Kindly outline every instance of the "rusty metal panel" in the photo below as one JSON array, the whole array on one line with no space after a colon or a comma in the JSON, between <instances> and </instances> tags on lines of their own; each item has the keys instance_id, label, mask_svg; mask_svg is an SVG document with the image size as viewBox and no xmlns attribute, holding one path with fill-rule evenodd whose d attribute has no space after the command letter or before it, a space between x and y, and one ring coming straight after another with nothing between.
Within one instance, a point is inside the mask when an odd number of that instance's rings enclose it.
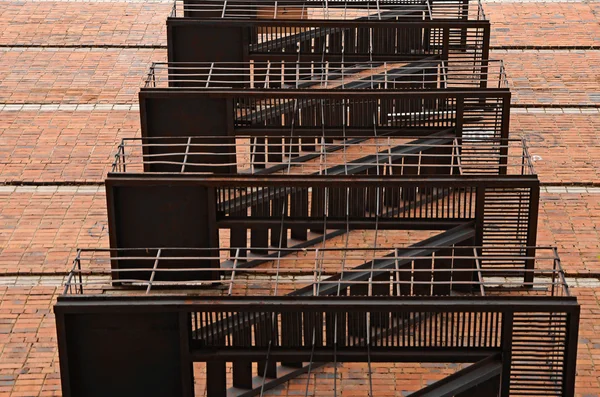
<instances>
[{"instance_id":1,"label":"rusty metal panel","mask_svg":"<svg viewBox=\"0 0 600 397\"><path fill-rule=\"evenodd\" d=\"M197 186L174 186L170 183L152 183L145 186L124 186L107 181L107 196L111 248L171 247L192 248L218 248L218 240L214 204L214 189ZM211 279L219 276L211 272L192 270L180 272L157 272L154 277L155 281L170 280L184 280L192 278ZM161 269L175 268L219 268L218 260L192 260L181 263L162 259L160 263ZM118 260L113 260L114 280L148 280L152 277L152 272L123 272ZM158 252L148 251L145 258L126 262L129 269L148 267L148 263L154 262ZM177 256L187 256L186 250L178 250ZM163 257L169 255L169 251L161 253Z\"/></svg>"},{"instance_id":2,"label":"rusty metal panel","mask_svg":"<svg viewBox=\"0 0 600 397\"><path fill-rule=\"evenodd\" d=\"M384 21L364 20L336 21L247 19L243 20L229 20L190 18L167 18L168 34L169 61L187 62L194 61L238 61L242 59L267 60L296 60L299 54L303 60L344 60L348 62L415 60L427 57L485 59L489 58L490 21Z\"/></svg>"},{"instance_id":3,"label":"rusty metal panel","mask_svg":"<svg viewBox=\"0 0 600 397\"><path fill-rule=\"evenodd\" d=\"M226 62L238 62L242 61L246 58L247 48L244 44L244 28L241 26L224 26L217 24L197 24L186 21L172 21L168 26L167 32L168 48L168 58L170 62L176 61L185 62L195 62L199 61L214 62L218 60Z\"/></svg>"},{"instance_id":4,"label":"rusty metal panel","mask_svg":"<svg viewBox=\"0 0 600 397\"><path fill-rule=\"evenodd\" d=\"M108 313L83 313L58 315L57 320L63 330L62 337L59 333L59 343L62 347L60 359L68 362L68 378L63 370L63 389L66 397L100 397L113 396L117 397L144 396L185 396L181 379L184 371L190 371L190 365L184 365L180 351L179 315L175 312L154 313L116 312Z\"/></svg>"},{"instance_id":5,"label":"rusty metal panel","mask_svg":"<svg viewBox=\"0 0 600 397\"><path fill-rule=\"evenodd\" d=\"M228 135L229 127L232 122L233 115L230 113L226 99L211 98L194 95L190 96L180 92L175 95L168 93L156 93L140 92L140 111L142 130L142 137L171 137L217 135Z\"/></svg>"}]
</instances>

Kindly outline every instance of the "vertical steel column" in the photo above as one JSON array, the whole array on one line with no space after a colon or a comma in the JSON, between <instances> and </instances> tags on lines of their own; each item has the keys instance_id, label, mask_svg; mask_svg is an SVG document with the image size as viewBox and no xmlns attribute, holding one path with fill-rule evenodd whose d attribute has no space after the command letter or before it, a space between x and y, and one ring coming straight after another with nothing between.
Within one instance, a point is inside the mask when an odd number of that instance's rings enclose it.
<instances>
[{"instance_id":1,"label":"vertical steel column","mask_svg":"<svg viewBox=\"0 0 600 397\"><path fill-rule=\"evenodd\" d=\"M207 395L211 397L227 397L226 372L226 362L219 360L212 360L206 362L206 383Z\"/></svg>"},{"instance_id":2,"label":"vertical steel column","mask_svg":"<svg viewBox=\"0 0 600 397\"><path fill-rule=\"evenodd\" d=\"M483 241L484 225L485 205L486 187L479 185L476 189L476 196L475 219L475 246L482 246Z\"/></svg>"},{"instance_id":3,"label":"vertical steel column","mask_svg":"<svg viewBox=\"0 0 600 397\"><path fill-rule=\"evenodd\" d=\"M252 362L247 360L240 359L232 361L232 369L233 387L248 389L252 389L253 384L252 379ZM233 342L233 346L248 347L252 345L252 337L250 325L246 323L244 314L243 312L238 314L238 324L235 324L232 332Z\"/></svg>"},{"instance_id":4,"label":"vertical steel column","mask_svg":"<svg viewBox=\"0 0 600 397\"><path fill-rule=\"evenodd\" d=\"M71 375L69 369L69 362L68 358L71 354L69 351L69 344L67 339L66 322L66 317L64 313L55 308L54 312L55 316L55 320L57 337L57 342L60 355L59 358L59 362L61 386L62 395L65 397L72 397L71 386Z\"/></svg>"},{"instance_id":5,"label":"vertical steel column","mask_svg":"<svg viewBox=\"0 0 600 397\"><path fill-rule=\"evenodd\" d=\"M529 215L527 223L527 246L531 248L526 249L526 256L530 258L526 260L525 267L526 271L524 281L528 283L533 283L534 279L535 257L536 249L531 247L535 247L537 240L537 235L539 210L540 190L539 183L535 183L530 189L529 211Z\"/></svg>"},{"instance_id":6,"label":"vertical steel column","mask_svg":"<svg viewBox=\"0 0 600 397\"><path fill-rule=\"evenodd\" d=\"M488 22L483 28L483 45L481 58L482 62L481 74L480 85L481 88L487 88L488 76L488 72L490 48L490 32L491 26Z\"/></svg>"},{"instance_id":7,"label":"vertical steel column","mask_svg":"<svg viewBox=\"0 0 600 397\"><path fill-rule=\"evenodd\" d=\"M194 397L194 384L193 361L190 355L191 329L191 316L189 312L179 312L179 329L180 337L179 335L181 362L181 371L182 393L182 397Z\"/></svg>"},{"instance_id":8,"label":"vertical steel column","mask_svg":"<svg viewBox=\"0 0 600 397\"><path fill-rule=\"evenodd\" d=\"M252 252L260 254L268 254L269 238L269 229L261 225L256 225L256 224L250 227L251 239L250 248ZM251 217L257 217L259 218L270 217L270 201L268 198L272 188L270 187L260 187L252 190L256 198L257 203L251 207Z\"/></svg>"},{"instance_id":9,"label":"vertical steel column","mask_svg":"<svg viewBox=\"0 0 600 397\"><path fill-rule=\"evenodd\" d=\"M309 196L308 188L303 187L299 187L290 195L291 205L291 217L304 217L308 218ZM291 232L291 238L299 240L304 241L308 239L308 228L301 226L290 226Z\"/></svg>"},{"instance_id":10,"label":"vertical steel column","mask_svg":"<svg viewBox=\"0 0 600 397\"><path fill-rule=\"evenodd\" d=\"M370 332L367 326L367 312L359 311L350 311L347 313L348 325L348 330L349 346L363 346L366 342L368 332ZM366 295L364 289L362 289L363 285L355 284L350 287L349 292L349 296L362 296Z\"/></svg>"},{"instance_id":11,"label":"vertical steel column","mask_svg":"<svg viewBox=\"0 0 600 397\"><path fill-rule=\"evenodd\" d=\"M449 56L450 34L450 28L448 27L443 27L442 46L442 50L441 59L445 61L448 61Z\"/></svg>"},{"instance_id":12,"label":"vertical steel column","mask_svg":"<svg viewBox=\"0 0 600 397\"><path fill-rule=\"evenodd\" d=\"M469 0L463 0L459 2L461 18L462 21L468 21L469 17ZM467 34L468 28L464 25L461 29L461 50L465 52L467 51Z\"/></svg>"},{"instance_id":13,"label":"vertical steel column","mask_svg":"<svg viewBox=\"0 0 600 397\"><path fill-rule=\"evenodd\" d=\"M324 218L325 214L326 198L331 189L326 187L322 187L312 186L312 189L310 199L311 210L310 219ZM325 228L321 225L316 226L312 226L310 230L315 233L325 233Z\"/></svg>"},{"instance_id":14,"label":"vertical steel column","mask_svg":"<svg viewBox=\"0 0 600 397\"><path fill-rule=\"evenodd\" d=\"M313 345L313 336L314 338L314 346L321 347L323 346L323 327L324 329L323 313L315 311L306 311L302 313L303 315L304 342L304 346L308 347Z\"/></svg>"},{"instance_id":15,"label":"vertical steel column","mask_svg":"<svg viewBox=\"0 0 600 397\"><path fill-rule=\"evenodd\" d=\"M288 210L288 195L286 192L286 187L277 187L275 190L275 196L272 201L272 218L281 220L281 225L271 228L271 237L270 235L271 247L287 248L288 244L288 229L285 225L285 218L287 218Z\"/></svg>"},{"instance_id":16,"label":"vertical steel column","mask_svg":"<svg viewBox=\"0 0 600 397\"><path fill-rule=\"evenodd\" d=\"M509 139L510 124L510 120L511 96L510 92L502 97L502 110L501 108L502 116L500 130L501 133L500 138L505 139ZM506 145L501 145L500 152L500 162L499 175L507 175L508 153L508 141Z\"/></svg>"},{"instance_id":17,"label":"vertical steel column","mask_svg":"<svg viewBox=\"0 0 600 397\"><path fill-rule=\"evenodd\" d=\"M282 341L282 347L297 348L302 346L302 321L300 312L292 312L288 313L282 313L281 317ZM298 362L282 361L282 365L295 368L302 368L304 363Z\"/></svg>"},{"instance_id":18,"label":"vertical steel column","mask_svg":"<svg viewBox=\"0 0 600 397\"><path fill-rule=\"evenodd\" d=\"M277 328L273 329L273 313L260 313L254 324L255 330L256 346L267 347L270 343L276 346L278 337L277 332ZM277 378L277 363L273 358L267 359L265 356L265 360L258 361L258 376L261 377L265 376L268 378Z\"/></svg>"},{"instance_id":19,"label":"vertical steel column","mask_svg":"<svg viewBox=\"0 0 600 397\"><path fill-rule=\"evenodd\" d=\"M464 120L464 114L465 100L464 96L456 96L456 110L455 131L455 135L458 139L457 151L457 155L460 157L462 153L463 136ZM460 171L459 167L453 167L451 171L451 175L460 175ZM455 161L451 164L455 165Z\"/></svg>"},{"instance_id":20,"label":"vertical steel column","mask_svg":"<svg viewBox=\"0 0 600 397\"><path fill-rule=\"evenodd\" d=\"M514 317L514 313L506 311L502 313L502 336L501 340L502 348L502 367L500 387L500 397L510 397L510 392L512 357L513 322Z\"/></svg>"},{"instance_id":21,"label":"vertical steel column","mask_svg":"<svg viewBox=\"0 0 600 397\"><path fill-rule=\"evenodd\" d=\"M575 306L567 315L567 330L565 350L565 357L563 371L563 397L573 397L575 393L576 366L577 358L578 338L579 332L580 310L580 306Z\"/></svg>"}]
</instances>

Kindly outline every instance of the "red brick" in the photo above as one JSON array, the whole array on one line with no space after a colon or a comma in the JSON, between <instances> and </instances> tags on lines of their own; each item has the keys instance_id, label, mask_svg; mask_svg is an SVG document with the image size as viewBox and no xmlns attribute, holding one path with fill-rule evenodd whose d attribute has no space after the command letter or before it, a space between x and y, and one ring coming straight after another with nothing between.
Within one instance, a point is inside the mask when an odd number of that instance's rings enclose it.
<instances>
[{"instance_id":1,"label":"red brick","mask_svg":"<svg viewBox=\"0 0 600 397\"><path fill-rule=\"evenodd\" d=\"M550 245L558 247L563 268L570 274L600 273L600 194L576 194L572 193L560 194L548 194L541 194L540 212L538 234L538 245Z\"/></svg>"},{"instance_id":2,"label":"red brick","mask_svg":"<svg viewBox=\"0 0 600 397\"><path fill-rule=\"evenodd\" d=\"M70 268L69 259L77 247L108 247L106 207L104 193L65 193L61 192L37 193L0 193L0 274L19 272L24 273L65 271Z\"/></svg>"},{"instance_id":3,"label":"red brick","mask_svg":"<svg viewBox=\"0 0 600 397\"><path fill-rule=\"evenodd\" d=\"M165 20L172 7L170 3L117 3L49 2L19 2L1 1L0 6L0 45L122 45L166 45L166 27Z\"/></svg>"},{"instance_id":4,"label":"red brick","mask_svg":"<svg viewBox=\"0 0 600 397\"><path fill-rule=\"evenodd\" d=\"M0 182L102 182L113 161L116 146L122 138L139 136L139 113L135 111L75 111L37 112L27 111L9 112L0 112Z\"/></svg>"},{"instance_id":5,"label":"red brick","mask_svg":"<svg viewBox=\"0 0 600 397\"><path fill-rule=\"evenodd\" d=\"M28 395L45 396L60 395L59 367L54 319L52 307L61 289L54 287L37 287L0 287L0 331L0 390L0 395L13 396ZM572 293L577 296L582 306L578 358L577 396L599 395L600 385L594 369L599 365L600 327L594 323L600 310L600 292L591 288L573 288ZM371 368L375 396L401 396L458 370L461 366L454 364L388 364L372 363ZM339 396L366 396L369 391L368 375L369 369L368 364L350 363L338 364L336 388ZM308 392L309 396L332 396L334 369L332 363L311 371ZM264 394L270 396L290 396L304 395L309 375L305 374ZM197 396L205 396L205 373L203 364L195 364Z\"/></svg>"},{"instance_id":6,"label":"red brick","mask_svg":"<svg viewBox=\"0 0 600 397\"><path fill-rule=\"evenodd\" d=\"M60 395L58 352L56 342L56 332L52 307L57 295L62 289L55 287L0 287L0 396L45 396Z\"/></svg>"},{"instance_id":7,"label":"red brick","mask_svg":"<svg viewBox=\"0 0 600 397\"><path fill-rule=\"evenodd\" d=\"M600 68L600 52L594 51L542 51L538 52L524 51L493 51L490 56L495 59L503 59L512 93L512 100L513 104L558 105L595 105L600 104L600 82L597 78Z\"/></svg>"},{"instance_id":8,"label":"red brick","mask_svg":"<svg viewBox=\"0 0 600 397\"><path fill-rule=\"evenodd\" d=\"M550 3L546 2L511 2L499 3L485 3L483 7L486 15L492 23L491 40L491 46L539 46L543 47L554 46L589 46L600 45L600 27L597 3L575 2Z\"/></svg>"},{"instance_id":9,"label":"red brick","mask_svg":"<svg viewBox=\"0 0 600 397\"><path fill-rule=\"evenodd\" d=\"M132 49L68 49L33 51L23 51L12 49L0 50L0 103L136 103L139 89L153 61L166 61L166 50Z\"/></svg>"},{"instance_id":10,"label":"red brick","mask_svg":"<svg viewBox=\"0 0 600 397\"><path fill-rule=\"evenodd\" d=\"M116 146L121 138L140 136L138 111L83 111L37 112L21 111L17 112L0 112L0 182L26 181L31 182L101 182L109 169ZM511 118L511 137L526 137L530 153L534 158L535 169L543 183L597 183L600 179L600 169L597 165L597 160L600 156L600 114L571 114L518 113L514 111Z\"/></svg>"},{"instance_id":11,"label":"red brick","mask_svg":"<svg viewBox=\"0 0 600 397\"><path fill-rule=\"evenodd\" d=\"M526 114L513 112L511 118L511 137L526 137L529 148L529 153L534 157L534 168L543 183L565 184L598 183L600 179L600 168L597 163L600 156L600 113L582 114L564 113L554 114L532 113Z\"/></svg>"}]
</instances>

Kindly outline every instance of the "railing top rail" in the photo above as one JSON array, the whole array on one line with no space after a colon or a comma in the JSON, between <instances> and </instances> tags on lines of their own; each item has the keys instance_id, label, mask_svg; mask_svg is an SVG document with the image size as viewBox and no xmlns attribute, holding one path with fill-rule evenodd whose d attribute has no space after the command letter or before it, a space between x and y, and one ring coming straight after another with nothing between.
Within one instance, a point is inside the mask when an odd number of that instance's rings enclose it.
<instances>
[{"instance_id":1,"label":"railing top rail","mask_svg":"<svg viewBox=\"0 0 600 397\"><path fill-rule=\"evenodd\" d=\"M126 185L130 186L162 183L172 185L185 185L215 187L264 187L268 186L307 187L348 187L349 182L354 187L398 186L398 184L408 186L457 187L518 188L539 186L539 180L537 175L501 175L493 177L477 175L431 175L421 176L399 175L329 175L321 174L293 175L270 175L266 176L258 174L230 175L215 175L207 173L177 173L165 174L143 173L117 173L109 172L106 181L106 186L113 186Z\"/></svg>"},{"instance_id":2,"label":"railing top rail","mask_svg":"<svg viewBox=\"0 0 600 397\"><path fill-rule=\"evenodd\" d=\"M485 88L508 89L508 82L502 60L455 60L448 62L433 60L378 62L365 62L355 63L331 61L321 62L293 61L294 62L257 61L230 63L225 62L171 63L153 63L142 88L150 89L167 88L174 90L188 90L243 89L247 90L258 89L264 90L369 89L423 90L446 89L481 89Z\"/></svg>"},{"instance_id":3,"label":"railing top rail","mask_svg":"<svg viewBox=\"0 0 600 397\"><path fill-rule=\"evenodd\" d=\"M350 175L369 167L388 166L390 174L401 174L408 169L426 170L439 167L439 163L433 159L441 160L446 166L447 173L451 175L499 174L516 175L535 174L525 141L521 139L506 139L475 135L458 138L447 134L433 137L401 137L387 136L353 137L349 139L342 136L304 136L292 139L293 131L287 136L270 135L262 138L242 135L231 137L218 136L180 137L124 138L115 152L112 173L161 172L185 173L213 170L220 172L227 166L230 173L247 174L268 174L275 173L291 175L322 174L337 174ZM275 146L281 158L269 161ZM312 145L310 152L302 149L308 142ZM268 140L269 145L262 144L262 139Z\"/></svg>"},{"instance_id":4,"label":"railing top rail","mask_svg":"<svg viewBox=\"0 0 600 397\"><path fill-rule=\"evenodd\" d=\"M201 18L221 20L276 20L280 21L301 20L366 21L397 20L485 20L485 15L482 11L482 5L480 0L463 1L457 0L436 1L426 0L377 0L359 1L337 0L272 0L257 2L252 2L245 0L204 0L200 1L180 0L175 0L170 17L175 18Z\"/></svg>"},{"instance_id":5,"label":"railing top rail","mask_svg":"<svg viewBox=\"0 0 600 397\"><path fill-rule=\"evenodd\" d=\"M196 296L282 296L291 292L314 288L317 296L319 290L343 284L344 288L363 285L370 291L374 286L385 285L395 288L444 288L454 286L473 286L473 296L565 297L569 295L568 288L562 269L556 267L554 263L560 259L552 247L454 246L345 249L322 249L318 248L296 249L272 249L269 255L252 254L236 248L220 249L168 248L112 249L81 249L65 286L65 295L144 295L150 293L165 294L164 287L181 289L169 293ZM191 271L195 273L216 272L220 274L219 279L207 280L201 277L184 281L159 281L148 275ZM452 265L456 263L476 260L489 265L477 269L477 280L464 279L466 274L472 274L475 269ZM237 262L264 261L260 266L250 268L236 267ZM202 266L207 261L217 261L221 266L217 269ZM431 266L422 268L415 266L415 261L427 261ZM523 263L530 260L535 262L535 268L524 268ZM111 281L118 278L120 286L114 286ZM526 273L531 281L523 281ZM431 277L435 273L440 277Z\"/></svg>"}]
</instances>

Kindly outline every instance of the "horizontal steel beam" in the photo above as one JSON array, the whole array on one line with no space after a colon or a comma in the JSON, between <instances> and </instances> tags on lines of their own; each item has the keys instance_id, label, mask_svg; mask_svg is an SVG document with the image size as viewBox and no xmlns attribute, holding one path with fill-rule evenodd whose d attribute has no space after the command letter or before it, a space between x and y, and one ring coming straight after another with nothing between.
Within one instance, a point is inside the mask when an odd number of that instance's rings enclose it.
<instances>
[{"instance_id":1,"label":"horizontal steel beam","mask_svg":"<svg viewBox=\"0 0 600 397\"><path fill-rule=\"evenodd\" d=\"M332 27L345 28L362 27L397 28L395 29L442 28L456 29L465 28L486 28L491 26L490 21L484 20L434 20L430 21L418 20L407 21L399 20L352 20L340 21L330 20L282 19L273 20L271 19L236 19L232 18L224 19L187 17L183 18L177 17L167 17L167 24L172 26L183 25L196 25L201 24L207 26L232 27L269 26L296 27Z\"/></svg>"},{"instance_id":2,"label":"horizontal steel beam","mask_svg":"<svg viewBox=\"0 0 600 397\"><path fill-rule=\"evenodd\" d=\"M320 53L293 53L275 52L271 53L267 52L256 52L252 50L249 55L250 58L257 61L297 61L299 57L303 61L336 61L348 63L356 63L372 61L377 62L406 62L423 60L424 55L420 54L413 55L400 53L398 54L381 54L383 55L365 53L364 55L358 54L328 53L324 55Z\"/></svg>"},{"instance_id":3,"label":"horizontal steel beam","mask_svg":"<svg viewBox=\"0 0 600 397\"><path fill-rule=\"evenodd\" d=\"M283 88L273 89L254 89L250 90L236 89L196 88L142 87L139 94L141 103L147 95L156 98L190 97L196 98L200 95L205 98L306 98L310 99L329 98L343 99L366 98L388 99L393 98L426 99L440 99L457 98L482 99L511 98L510 88L474 88L470 89L460 88L413 90L398 89L390 88L383 90L375 88L337 90L321 88L307 89Z\"/></svg>"},{"instance_id":4,"label":"horizontal steel beam","mask_svg":"<svg viewBox=\"0 0 600 397\"><path fill-rule=\"evenodd\" d=\"M292 138L300 138L304 137L317 138L327 137L336 138L344 137L349 138L356 138L375 137L375 132L373 128L364 128L348 127L346 128L322 126L324 127L309 127L295 126L293 132ZM424 127L417 127L413 128L409 127L404 128L390 127L383 127L377 126L377 136L384 137L430 137L435 134L445 132L453 134L455 127L442 129L433 127L428 128ZM235 127L233 132L242 136L262 137L273 136L280 137L290 136L291 132L290 127L278 127L262 126L260 127L252 126L250 127Z\"/></svg>"},{"instance_id":5,"label":"horizontal steel beam","mask_svg":"<svg viewBox=\"0 0 600 397\"><path fill-rule=\"evenodd\" d=\"M327 229L346 229L346 227L353 230L448 230L475 221L470 218L458 219L438 219L434 218L424 219L418 219L410 218L406 219L381 216L376 219L375 217L366 218L349 216L348 219L342 218L337 219L328 217L326 223ZM257 230L261 228L267 229L279 227L287 228L290 227L300 227L308 229L318 227L323 227L325 224L322 216L308 219L288 218L283 218L280 216L270 218L250 217L230 218L229 216L217 221L217 227L221 229L241 228L246 227L249 229Z\"/></svg>"},{"instance_id":6,"label":"horizontal steel beam","mask_svg":"<svg viewBox=\"0 0 600 397\"><path fill-rule=\"evenodd\" d=\"M575 297L499 296L478 297L468 296L441 297L437 296L428 297L418 296L413 297L355 296L338 297L333 295L324 297L286 296L277 297L265 296L202 296L168 296L78 295L63 295L58 297L55 311L63 313L152 312L180 312L213 311L217 309L227 312L300 312L311 311L334 312L342 310L350 310L354 312L392 312L396 313L409 312L457 312L461 311L480 312L494 311L507 313L530 312L546 313L557 312L569 313L578 311L579 307Z\"/></svg>"},{"instance_id":7,"label":"horizontal steel beam","mask_svg":"<svg viewBox=\"0 0 600 397\"><path fill-rule=\"evenodd\" d=\"M319 347L302 349L273 346L270 350L266 348L231 348L227 347L215 349L191 349L191 360L202 362L216 360L231 361L236 360L261 361L268 355L270 361L311 362L369 362L474 362L482 360L501 351L499 348L477 348L473 347L455 348L441 348L423 347L419 348L367 347L340 348L328 347Z\"/></svg>"},{"instance_id":8,"label":"horizontal steel beam","mask_svg":"<svg viewBox=\"0 0 600 397\"><path fill-rule=\"evenodd\" d=\"M218 175L198 175L182 173L175 173L164 176L160 176L143 173L115 173L109 172L106 181L106 186L144 186L169 183L174 185L183 186L232 187L264 187L268 186L289 187L323 187L336 188L352 186L353 188L372 187L426 187L430 186L439 188L458 187L478 187L493 188L508 187L513 188L530 187L539 185L538 175L500 175L493 178L478 176L440 176L436 175L418 176L387 176L359 175L346 176L342 175L308 175L304 176L288 175L270 175L266 176L258 175L232 175L228 176Z\"/></svg>"}]
</instances>

